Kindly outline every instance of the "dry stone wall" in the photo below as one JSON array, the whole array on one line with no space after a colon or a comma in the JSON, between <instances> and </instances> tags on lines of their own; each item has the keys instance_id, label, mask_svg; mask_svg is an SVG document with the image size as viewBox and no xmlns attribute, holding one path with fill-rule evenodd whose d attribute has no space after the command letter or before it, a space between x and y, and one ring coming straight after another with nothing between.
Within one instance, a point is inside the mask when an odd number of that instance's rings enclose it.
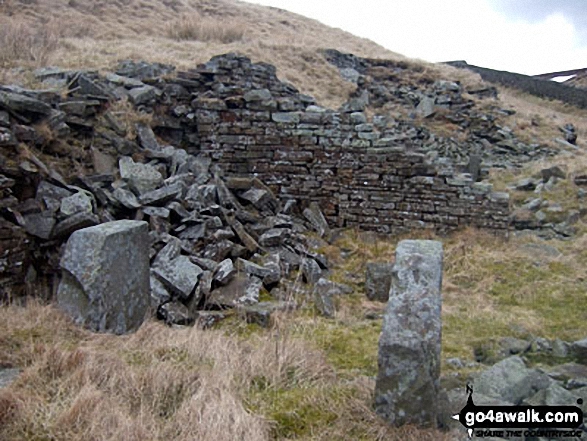
<instances>
[{"instance_id":1,"label":"dry stone wall","mask_svg":"<svg viewBox=\"0 0 587 441\"><path fill-rule=\"evenodd\" d=\"M317 201L331 225L343 227L356 226L385 233L405 231L414 228L428 228L445 231L468 225L503 232L508 229L509 201L507 194L493 193L489 185L475 182L467 174L458 174L450 164L437 165L427 160L424 152L401 145L383 136L384 130L369 122L364 112L367 97L354 97L339 111L328 110L315 105L312 98L298 93L295 88L278 80L272 66L252 63L245 57L230 55L219 57L193 71L181 73L163 88L174 92L175 96L168 95L168 109L153 125L157 134L185 145L189 153L203 153L208 155L230 175L255 175L272 188L282 200L295 199L306 205Z\"/></svg>"}]
</instances>

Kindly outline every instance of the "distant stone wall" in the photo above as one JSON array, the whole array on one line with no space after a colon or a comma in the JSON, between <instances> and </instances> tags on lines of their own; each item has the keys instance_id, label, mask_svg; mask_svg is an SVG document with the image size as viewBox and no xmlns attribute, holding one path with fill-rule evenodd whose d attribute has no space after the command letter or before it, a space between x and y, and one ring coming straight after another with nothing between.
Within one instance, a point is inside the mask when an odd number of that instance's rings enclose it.
<instances>
[{"instance_id":1,"label":"distant stone wall","mask_svg":"<svg viewBox=\"0 0 587 441\"><path fill-rule=\"evenodd\" d=\"M468 225L504 232L508 229L509 201L507 194L493 193L487 184L475 183L465 175L458 175L449 167L440 167L427 162L423 153L411 150L383 137L375 126L369 123L363 111L365 103L356 98L345 105L340 113L314 106L312 98L300 94L292 87L276 79L274 67L263 64L252 64L246 57L225 57L215 59L196 71L181 73L166 86L175 96L169 96L167 113L154 122L154 129L160 135L184 144L189 153L205 153L223 167L227 174L237 176L254 174L273 189L282 200L296 199L304 206L313 201L318 202L329 222L340 227L356 226L385 233L405 231L414 228L427 228L446 231Z\"/></svg>"},{"instance_id":2,"label":"distant stone wall","mask_svg":"<svg viewBox=\"0 0 587 441\"><path fill-rule=\"evenodd\" d=\"M556 99L581 108L587 108L587 91L548 80L539 79L529 76L521 74L495 70L471 65L463 61L456 61L445 63L455 67L467 69L476 72L485 80L491 82L500 84L504 86L519 89L532 95L542 98Z\"/></svg>"}]
</instances>

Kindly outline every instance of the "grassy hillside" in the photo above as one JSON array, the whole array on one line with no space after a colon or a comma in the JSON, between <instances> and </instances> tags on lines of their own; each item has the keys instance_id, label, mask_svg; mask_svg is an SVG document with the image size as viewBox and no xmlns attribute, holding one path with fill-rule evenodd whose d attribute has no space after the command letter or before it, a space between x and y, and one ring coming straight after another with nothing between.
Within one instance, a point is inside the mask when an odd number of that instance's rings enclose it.
<instances>
[{"instance_id":1,"label":"grassy hillside","mask_svg":"<svg viewBox=\"0 0 587 441\"><path fill-rule=\"evenodd\" d=\"M269 62L278 66L280 78L293 83L325 104L338 104L350 92L349 85L342 80L334 68L315 52L319 48L334 48L364 56L394 58L402 57L368 40L358 38L344 31L327 27L316 21L279 9L259 6L233 0L136 0L114 1L74 0L8 0L0 3L0 44L0 63L6 68L25 65L46 64L77 68L107 68L119 60L128 58L170 63L184 70L206 61L214 55L234 51L242 53L257 61ZM7 81L16 77L4 68L3 74Z\"/></svg>"},{"instance_id":2,"label":"grassy hillside","mask_svg":"<svg viewBox=\"0 0 587 441\"><path fill-rule=\"evenodd\" d=\"M0 367L18 367L24 372L12 387L0 390L0 439L21 440L191 440L196 439L409 440L454 440L454 434L408 427L394 430L381 422L371 409L381 319L372 318L383 311L384 305L365 300L363 278L367 261L392 261L398 238L378 238L349 230L337 241L318 250L327 255L334 269L331 279L353 286L353 294L340 299L335 320L320 318L310 306L279 316L271 329L261 329L231 317L214 330L170 329L152 320L131 336L96 335L76 327L51 306L32 303L27 307L0 307ZM30 70L43 65L108 70L119 60L129 58L168 63L185 70L218 54L234 51L277 65L278 75L327 106L338 107L354 89L322 55L319 49L332 48L362 56L406 61L433 78L479 83L477 75L405 58L368 41L286 11L229 0L0 0L0 81L34 85ZM540 337L576 340L587 336L587 312L575 306L586 303L587 224L577 221L577 234L570 240L544 241L533 236L498 239L470 229L445 238L420 232L409 236L441 239L445 245L443 373L464 386L468 374L481 366L457 370L445 362L453 356L474 364L476 350L497 344L502 337ZM517 112L503 121L523 140L556 146L554 139L561 136L558 127L571 122L578 128L579 149L517 170L493 171L490 179L500 191L519 178L535 175L543 166L560 165L569 176L540 197L566 209L587 212L587 206L572 178L586 172L587 112L500 88L500 100L489 104ZM512 192L513 203L520 207L533 193ZM558 255L536 252L546 245L556 248Z\"/></svg>"}]
</instances>

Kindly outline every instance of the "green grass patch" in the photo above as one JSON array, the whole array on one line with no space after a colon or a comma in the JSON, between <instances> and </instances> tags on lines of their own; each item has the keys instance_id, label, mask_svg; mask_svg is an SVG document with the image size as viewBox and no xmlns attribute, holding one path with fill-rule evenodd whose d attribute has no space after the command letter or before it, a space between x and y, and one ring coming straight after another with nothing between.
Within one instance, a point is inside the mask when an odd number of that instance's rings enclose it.
<instances>
[{"instance_id":1,"label":"green grass patch","mask_svg":"<svg viewBox=\"0 0 587 441\"><path fill-rule=\"evenodd\" d=\"M254 384L247 401L248 406L253 412L262 414L273 422L271 437L277 439L312 438L313 434L322 432L325 428L335 424L341 416L341 412L349 398L353 395L353 388L334 385L310 385L289 389L277 388L265 388L266 384L261 379Z\"/></svg>"},{"instance_id":2,"label":"green grass patch","mask_svg":"<svg viewBox=\"0 0 587 441\"><path fill-rule=\"evenodd\" d=\"M507 255L509 246L495 254L483 255L482 249L476 256L473 252L468 258L472 260L469 264L470 270L465 276L452 277L451 281L460 294L448 296L447 307L443 319L443 349L445 358L456 357L471 359L475 349L510 336L522 338L533 336L571 341L584 337L587 332L587 311L577 306L587 302L587 284L584 279L577 277L577 266L569 258L538 265L534 262L532 256ZM475 293L475 303L467 302L467 292ZM515 244L510 249L515 251ZM496 261L502 255L503 259Z\"/></svg>"},{"instance_id":3,"label":"green grass patch","mask_svg":"<svg viewBox=\"0 0 587 441\"><path fill-rule=\"evenodd\" d=\"M311 339L326 355L327 359L336 369L355 375L375 376L377 372L377 358L378 342L381 329L381 321L365 321L353 323L329 322L320 322L311 332Z\"/></svg>"}]
</instances>

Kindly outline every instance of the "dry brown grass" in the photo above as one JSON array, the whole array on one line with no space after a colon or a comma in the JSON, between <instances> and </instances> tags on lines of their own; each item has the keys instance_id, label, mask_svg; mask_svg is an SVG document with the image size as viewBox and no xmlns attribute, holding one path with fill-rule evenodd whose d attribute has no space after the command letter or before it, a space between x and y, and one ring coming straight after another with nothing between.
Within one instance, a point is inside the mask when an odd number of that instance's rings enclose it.
<instances>
[{"instance_id":1,"label":"dry brown grass","mask_svg":"<svg viewBox=\"0 0 587 441\"><path fill-rule=\"evenodd\" d=\"M211 439L227 440L242 439L266 439L270 427L268 421L247 411L243 403L243 397L252 378L263 376L275 387L288 382L313 382L328 374L328 367L319 354L295 342L280 346L271 335L245 342L218 332L204 332L196 328L185 330L172 330L154 322L147 323L135 335L124 337L93 335L76 328L50 307L33 304L25 308L3 308L0 353L1 364L25 367L25 371L13 387L0 392L1 415L14 414L0 428L0 439L76 439L115 440L174 439L178 440ZM286 374L292 370L296 372L294 381Z\"/></svg>"},{"instance_id":2,"label":"dry brown grass","mask_svg":"<svg viewBox=\"0 0 587 441\"><path fill-rule=\"evenodd\" d=\"M174 330L152 321L145 323L136 334L128 336L97 335L76 327L53 307L32 302L25 308L13 306L0 308L0 366L18 366L24 370L15 383L0 392L0 439L21 440L31 439L88 440L193 440L197 439L232 440L255 440L282 439L282 435L300 433L299 439L348 439L349 433L359 433L363 439L396 440L450 439L448 434L412 428L392 429L379 420L371 408L373 381L360 377L351 381L339 379L321 351L304 339L294 338L292 318L277 320L274 329L250 333L244 338L227 331L203 331L197 328Z\"/></svg>"},{"instance_id":3,"label":"dry brown grass","mask_svg":"<svg viewBox=\"0 0 587 441\"><path fill-rule=\"evenodd\" d=\"M45 64L48 60L52 52L58 47L59 41L59 31L53 23L34 25L24 20L16 19L8 19L4 17L0 17L0 66L6 65L17 62L30 62L38 66Z\"/></svg>"},{"instance_id":4,"label":"dry brown grass","mask_svg":"<svg viewBox=\"0 0 587 441\"><path fill-rule=\"evenodd\" d=\"M511 336L527 338L531 335L573 341L582 337L587 331L585 313L574 306L585 301L587 286L585 223L579 222L579 234L575 240L568 242L553 240L548 242L532 237L512 237L506 240L475 229L467 229L445 237L436 237L426 232L415 232L408 237L441 240L444 245L443 312L443 358L458 357L473 362L473 349L485 343L497 342L501 338ZM365 311L380 311L380 307L363 299L363 278L366 261L393 261L396 245L401 238L384 238L349 232L336 244L351 253L347 259L338 261L332 278L347 283L352 283L353 275L359 275L357 282L352 285L360 295L354 303L342 306L337 317L344 330L333 328L322 335L336 334L341 341L337 356L344 361L356 356L358 365L372 366L376 356L373 352L365 359L365 352L353 355L354 341L359 347L366 338L372 347L378 339L378 329L372 329L360 321ZM536 250L543 246L557 247L562 256L554 257ZM332 257L336 257L336 249L326 249Z\"/></svg>"},{"instance_id":5,"label":"dry brown grass","mask_svg":"<svg viewBox=\"0 0 587 441\"><path fill-rule=\"evenodd\" d=\"M196 328L174 330L149 320L136 334L121 337L93 334L74 326L52 307L31 303L27 308L11 307L0 309L0 366L18 366L25 370L16 383L0 392L0 439L182 439L337 439L396 440L454 439L454 434L411 428L392 429L384 424L373 412L371 407L380 323L363 317L366 311L381 311L384 306L365 301L361 282L354 283L355 293L341 299L335 320L325 320L307 309L278 316L271 330L263 330L230 320L221 330L203 331ZM456 356L472 362L474 349L488 342L497 342L501 337L533 335L572 341L587 333L585 314L574 306L584 301L587 278L586 234L569 243L549 241L563 253L560 257L541 256L524 245L543 242L530 238L500 240L488 234L471 229L441 239L423 231L419 237L443 240L445 251L445 275L443 283L443 359ZM335 265L334 279L346 282L349 273L362 277L366 261L391 261L399 238L387 239L351 230L335 244L324 249ZM339 247L344 248L350 257L341 260Z\"/></svg>"},{"instance_id":6,"label":"dry brown grass","mask_svg":"<svg viewBox=\"0 0 587 441\"><path fill-rule=\"evenodd\" d=\"M230 43L242 40L245 33L244 25L235 21L228 21L217 19L204 18L199 15L191 15L182 17L174 22L169 24L168 29L168 35L172 38L178 40L192 40L204 42L211 42Z\"/></svg>"},{"instance_id":7,"label":"dry brown grass","mask_svg":"<svg viewBox=\"0 0 587 441\"><path fill-rule=\"evenodd\" d=\"M560 145L554 142L554 138L564 138L558 128L568 123L575 125L578 135L578 146L583 147L587 146L584 140L587 135L587 110L578 108L558 101L546 100L513 89L499 88L499 94L500 102L497 104L505 108L515 110L515 114L506 118L502 118L500 123L510 127L520 139L528 143L539 143L557 149L561 149Z\"/></svg>"},{"instance_id":8,"label":"dry brown grass","mask_svg":"<svg viewBox=\"0 0 587 441\"><path fill-rule=\"evenodd\" d=\"M187 69L209 60L212 56L228 52L239 52L255 60L276 64L279 78L292 82L303 92L315 96L321 104L336 108L346 100L353 86L342 79L335 68L329 64L318 51L323 48L334 48L362 56L400 59L404 58L368 40L358 38L339 29L330 28L316 21L285 11L232 0L130 0L126 1L50 0L32 3L24 0L9 0L0 9L0 15L9 20L19 19L35 25L52 20L60 31L61 39L56 51L48 57L47 63L69 68L86 68L111 69L119 59L141 59L172 64L181 69ZM178 34L170 35L170 27L180 22L186 17L183 35L191 38L177 41ZM14 59L0 75L8 80L19 80L14 75L10 75L9 68L23 65L22 61ZM202 29L196 28L201 19Z\"/></svg>"}]
</instances>

